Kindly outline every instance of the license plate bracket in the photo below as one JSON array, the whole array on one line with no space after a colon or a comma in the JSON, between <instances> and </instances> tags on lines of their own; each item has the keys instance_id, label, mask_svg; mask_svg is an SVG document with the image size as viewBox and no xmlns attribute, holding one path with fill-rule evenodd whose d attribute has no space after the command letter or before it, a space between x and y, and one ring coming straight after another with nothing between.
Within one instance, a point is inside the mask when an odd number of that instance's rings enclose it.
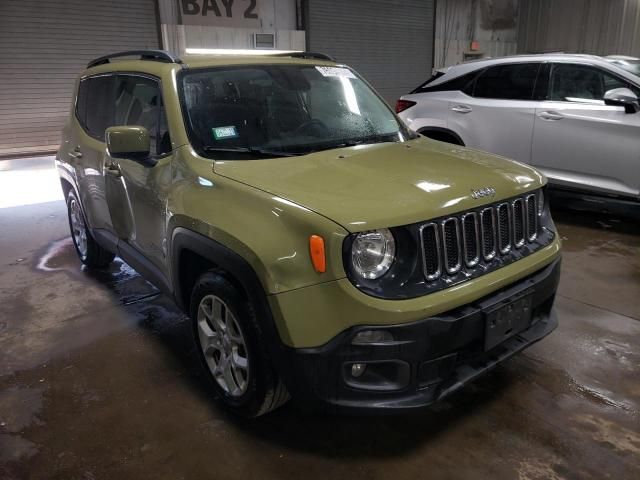
<instances>
[{"instance_id":1,"label":"license plate bracket","mask_svg":"<svg viewBox=\"0 0 640 480\"><path fill-rule=\"evenodd\" d=\"M532 307L533 293L525 292L521 296L506 303L501 303L485 311L485 351L489 350L529 327L532 319Z\"/></svg>"}]
</instances>

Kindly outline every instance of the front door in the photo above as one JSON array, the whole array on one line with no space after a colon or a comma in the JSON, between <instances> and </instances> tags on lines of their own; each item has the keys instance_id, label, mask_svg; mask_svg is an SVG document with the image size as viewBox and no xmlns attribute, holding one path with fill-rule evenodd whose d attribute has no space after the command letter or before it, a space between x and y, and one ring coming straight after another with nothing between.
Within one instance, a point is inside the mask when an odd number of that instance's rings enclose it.
<instances>
[{"instance_id":1,"label":"front door","mask_svg":"<svg viewBox=\"0 0 640 480\"><path fill-rule=\"evenodd\" d=\"M116 77L115 96L115 114L114 125L119 126L133 125L145 127L149 131L151 142L150 158L141 161L129 159L108 157L105 172L106 195L113 227L119 239L134 249L152 263L166 275L167 270L166 259L166 212L167 198L171 180L171 144L165 118L159 81L152 77L130 74L120 74Z\"/></svg>"},{"instance_id":2,"label":"front door","mask_svg":"<svg viewBox=\"0 0 640 480\"><path fill-rule=\"evenodd\" d=\"M536 113L532 151L532 164L546 174L554 184L601 193L638 197L640 193L640 151L639 147L640 129L640 113L627 114L623 107L606 106L602 98L607 90L624 87L634 89L636 94L640 94L640 90L622 79L597 67L579 64L555 64L552 68L549 84L548 100L539 104Z\"/></svg>"}]
</instances>

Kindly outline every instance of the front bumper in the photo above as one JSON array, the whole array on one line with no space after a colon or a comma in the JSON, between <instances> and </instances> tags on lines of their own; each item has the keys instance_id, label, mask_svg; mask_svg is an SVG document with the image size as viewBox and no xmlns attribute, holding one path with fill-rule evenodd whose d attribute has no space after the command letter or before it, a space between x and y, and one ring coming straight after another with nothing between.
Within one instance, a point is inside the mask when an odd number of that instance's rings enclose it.
<instances>
[{"instance_id":1,"label":"front bumper","mask_svg":"<svg viewBox=\"0 0 640 480\"><path fill-rule=\"evenodd\" d=\"M387 326L357 326L347 329L323 346L315 348L285 348L285 361L280 363L281 373L292 395L306 403L332 407L337 410L380 411L401 410L425 406L445 397L513 355L546 336L557 327L558 321L552 307L560 275L560 258L525 278L466 305L435 316L410 323ZM527 295L532 310L531 321L520 331L505 337L498 345L485 350L485 320L488 311ZM381 329L392 333L394 341L390 344L353 345L352 340L359 331ZM355 362L364 364L370 378L354 378L350 369Z\"/></svg>"}]
</instances>

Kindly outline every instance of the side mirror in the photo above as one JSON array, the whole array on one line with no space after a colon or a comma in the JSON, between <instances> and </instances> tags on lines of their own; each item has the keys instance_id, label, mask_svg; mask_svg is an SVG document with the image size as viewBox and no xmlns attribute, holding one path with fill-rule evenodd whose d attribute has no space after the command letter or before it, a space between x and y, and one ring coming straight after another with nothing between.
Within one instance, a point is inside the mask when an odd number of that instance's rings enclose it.
<instances>
[{"instance_id":1,"label":"side mirror","mask_svg":"<svg viewBox=\"0 0 640 480\"><path fill-rule=\"evenodd\" d=\"M624 107L626 113L637 113L640 109L640 104L636 95L628 88L618 88L607 91L604 96L605 105L614 106L620 106Z\"/></svg>"},{"instance_id":2,"label":"side mirror","mask_svg":"<svg viewBox=\"0 0 640 480\"><path fill-rule=\"evenodd\" d=\"M150 138L148 130L144 127L140 126L116 126L107 128L105 135L108 152L113 158L124 158L136 160L144 160L148 158L150 154Z\"/></svg>"}]
</instances>

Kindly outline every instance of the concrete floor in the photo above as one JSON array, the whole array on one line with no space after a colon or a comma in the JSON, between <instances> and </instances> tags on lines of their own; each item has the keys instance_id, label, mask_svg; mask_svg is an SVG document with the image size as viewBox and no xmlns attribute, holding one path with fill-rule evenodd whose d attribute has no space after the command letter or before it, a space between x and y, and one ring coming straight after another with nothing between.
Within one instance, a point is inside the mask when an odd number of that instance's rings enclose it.
<instances>
[{"instance_id":1,"label":"concrete floor","mask_svg":"<svg viewBox=\"0 0 640 480\"><path fill-rule=\"evenodd\" d=\"M94 273L81 269L69 237L65 208L56 186L47 196L40 188L36 204L24 179L51 178L50 162L17 163L28 174L18 175L13 170L0 173L0 243L0 479L162 479L233 478L252 479L347 478L600 479L640 478L640 227L618 218L563 212L554 213L564 241L563 273L557 304L561 326L549 337L444 402L406 417L354 418L303 414L289 405L268 416L252 421L241 421L224 414L209 397L197 369L188 322L170 302L119 260L108 272ZM10 184L14 193L9 200L6 193Z\"/></svg>"}]
</instances>

